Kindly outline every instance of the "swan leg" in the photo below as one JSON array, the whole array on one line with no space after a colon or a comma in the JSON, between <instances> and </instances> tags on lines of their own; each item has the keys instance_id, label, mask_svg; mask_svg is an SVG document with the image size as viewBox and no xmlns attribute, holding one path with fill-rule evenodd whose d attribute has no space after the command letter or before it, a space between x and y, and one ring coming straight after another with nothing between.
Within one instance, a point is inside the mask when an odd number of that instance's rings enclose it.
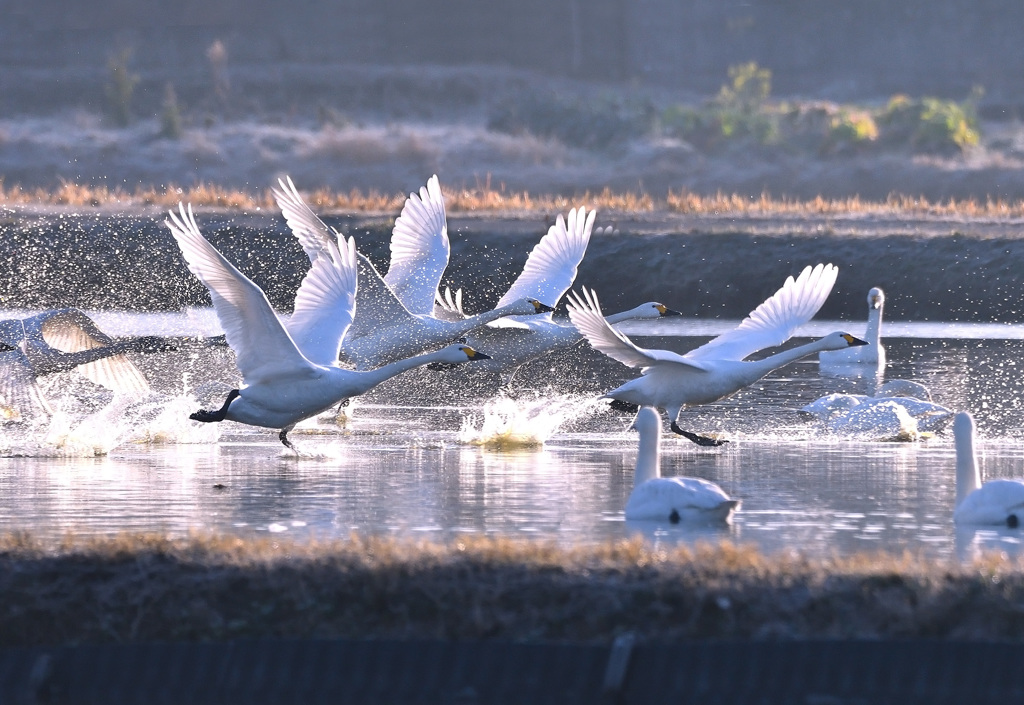
<instances>
[{"instance_id":1,"label":"swan leg","mask_svg":"<svg viewBox=\"0 0 1024 705\"><path fill-rule=\"evenodd\" d=\"M279 434L279 438L284 445L291 450L298 453L291 441L287 437L287 433L294 428L294 423L292 425L282 428Z\"/></svg>"},{"instance_id":2,"label":"swan leg","mask_svg":"<svg viewBox=\"0 0 1024 705\"><path fill-rule=\"evenodd\" d=\"M670 425L673 432L684 437L698 445L709 447L720 446L730 441L723 439L718 439L682 430L677 424L674 419Z\"/></svg>"},{"instance_id":3,"label":"swan leg","mask_svg":"<svg viewBox=\"0 0 1024 705\"><path fill-rule=\"evenodd\" d=\"M241 394L239 389L232 389L228 394L224 403L219 410L213 411L202 409L190 415L190 419L202 422L219 422L224 420L229 407L232 401Z\"/></svg>"}]
</instances>

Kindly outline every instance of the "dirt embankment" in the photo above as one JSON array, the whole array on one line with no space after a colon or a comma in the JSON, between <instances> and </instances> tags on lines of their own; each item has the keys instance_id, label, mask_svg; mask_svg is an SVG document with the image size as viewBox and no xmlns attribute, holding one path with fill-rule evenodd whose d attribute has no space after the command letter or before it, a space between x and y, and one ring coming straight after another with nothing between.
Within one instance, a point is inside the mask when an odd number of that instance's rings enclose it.
<instances>
[{"instance_id":1,"label":"dirt embankment","mask_svg":"<svg viewBox=\"0 0 1024 705\"><path fill-rule=\"evenodd\" d=\"M1017 220L854 217L733 217L599 213L599 224L614 224L615 233L594 236L575 283L597 288L606 309L613 312L655 299L692 316L740 318L777 289L785 277L812 263L833 262L841 268L835 291L819 314L819 318L857 318L863 313L866 290L877 285L887 292L886 317L895 320L975 321L1020 321L1024 283L1024 240ZM68 306L105 309L166 310L209 303L203 286L188 273L158 210L130 215L100 209L74 214L62 209L13 208L0 217L0 260L12 265L0 271L0 306L37 308ZM518 274L527 255L550 224L553 213L522 213L510 216L451 216L449 226L453 254L442 285L465 288L467 310L480 311L493 304ZM309 263L278 215L200 209L199 223L205 234L266 291L275 307L287 311ZM325 215L327 222L356 237L359 248L386 272L392 215L377 216Z\"/></svg>"}]
</instances>

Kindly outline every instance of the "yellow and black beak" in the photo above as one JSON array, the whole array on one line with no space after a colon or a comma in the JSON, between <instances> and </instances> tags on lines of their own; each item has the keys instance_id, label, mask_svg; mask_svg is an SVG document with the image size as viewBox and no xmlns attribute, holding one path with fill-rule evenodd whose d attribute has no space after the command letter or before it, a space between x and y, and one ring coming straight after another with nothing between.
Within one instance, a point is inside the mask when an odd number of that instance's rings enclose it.
<instances>
[{"instance_id":1,"label":"yellow and black beak","mask_svg":"<svg viewBox=\"0 0 1024 705\"><path fill-rule=\"evenodd\" d=\"M683 314L681 312L668 308L662 304L656 304L656 308L662 317L671 316L680 316Z\"/></svg>"},{"instance_id":2,"label":"yellow and black beak","mask_svg":"<svg viewBox=\"0 0 1024 705\"><path fill-rule=\"evenodd\" d=\"M553 307L546 305L535 299L528 299L535 309L537 313L541 313L552 312L555 310Z\"/></svg>"},{"instance_id":3,"label":"yellow and black beak","mask_svg":"<svg viewBox=\"0 0 1024 705\"><path fill-rule=\"evenodd\" d=\"M847 342L849 346L862 346L869 344L865 341L849 334L844 333L843 337Z\"/></svg>"},{"instance_id":4,"label":"yellow and black beak","mask_svg":"<svg viewBox=\"0 0 1024 705\"><path fill-rule=\"evenodd\" d=\"M465 353L470 360L471 361L492 359L490 356L478 351L467 345L462 348Z\"/></svg>"}]
</instances>

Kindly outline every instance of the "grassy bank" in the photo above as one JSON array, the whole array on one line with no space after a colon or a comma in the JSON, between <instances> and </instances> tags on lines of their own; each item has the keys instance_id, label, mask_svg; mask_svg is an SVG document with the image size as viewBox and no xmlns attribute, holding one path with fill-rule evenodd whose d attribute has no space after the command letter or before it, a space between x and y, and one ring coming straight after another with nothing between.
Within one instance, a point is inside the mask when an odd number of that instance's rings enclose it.
<instances>
[{"instance_id":1,"label":"grassy bank","mask_svg":"<svg viewBox=\"0 0 1024 705\"><path fill-rule=\"evenodd\" d=\"M65 643L277 637L414 638L602 641L630 629L644 638L900 638L1015 639L1024 635L1024 565L994 554L965 565L904 555L868 554L846 558L812 559L797 554L768 556L730 543L660 550L638 540L575 548L508 539L465 538L444 544L361 537L329 542L293 543L281 540L199 535L172 541L156 535L128 535L98 540L68 538L58 544L44 544L23 533L0 537L0 647Z\"/></svg>"},{"instance_id":2,"label":"grassy bank","mask_svg":"<svg viewBox=\"0 0 1024 705\"><path fill-rule=\"evenodd\" d=\"M765 193L756 198L718 192L711 195L669 191L662 197L637 192L588 191L572 196L508 191L485 183L471 189L443 188L447 212L455 213L563 212L580 205L607 211L630 213L666 212L691 215L816 216L856 216L974 218L1024 218L1024 200L938 200L894 194L884 200L872 201L855 196L841 199L816 198L803 200L773 197ZM54 190L5 185L0 178L0 206L142 207L149 206L172 207L181 202L202 206L249 211L266 208L278 210L271 191L244 191L203 184L187 188L169 187L163 190L149 187L132 190L78 184L68 181ZM322 212L343 213L399 213L408 194L355 190L344 192L320 189L303 194L312 207Z\"/></svg>"}]
</instances>

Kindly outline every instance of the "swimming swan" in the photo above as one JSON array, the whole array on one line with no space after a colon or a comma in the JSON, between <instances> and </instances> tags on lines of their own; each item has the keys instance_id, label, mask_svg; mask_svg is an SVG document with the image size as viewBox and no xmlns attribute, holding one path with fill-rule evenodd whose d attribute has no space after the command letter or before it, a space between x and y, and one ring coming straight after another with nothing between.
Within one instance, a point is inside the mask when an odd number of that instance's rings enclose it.
<instances>
[{"instance_id":1,"label":"swimming swan","mask_svg":"<svg viewBox=\"0 0 1024 705\"><path fill-rule=\"evenodd\" d=\"M975 431L974 420L970 413L960 412L954 418L953 427L956 456L956 502L952 518L956 524L982 525L1001 525L1013 528L1018 527L1024 517L1024 481L1009 479L990 480L982 485L974 449Z\"/></svg>"},{"instance_id":2,"label":"swimming swan","mask_svg":"<svg viewBox=\"0 0 1024 705\"><path fill-rule=\"evenodd\" d=\"M116 392L135 395L148 393L150 388L144 376L127 357L127 352L154 353L176 350L176 342L157 336L142 336L115 340L102 332L86 314L74 307L47 311L22 319L0 320L0 395L4 406L21 415L31 410L48 415L52 412L37 384L37 379L42 376L74 370L93 382Z\"/></svg>"},{"instance_id":3,"label":"swimming swan","mask_svg":"<svg viewBox=\"0 0 1024 705\"><path fill-rule=\"evenodd\" d=\"M676 422L681 408L710 403L725 398L763 377L775 369L822 350L839 349L866 344L848 333L836 332L812 342L754 361L744 359L762 348L781 344L816 313L831 290L837 274L834 265L820 265L804 268L797 279L788 278L781 289L755 309L738 327L683 355L665 350L649 350L638 347L626 336L612 328L602 316L596 292L583 289L581 295L571 293L568 307L570 319L595 349L628 366L641 368L641 376L603 395L618 402L617 409L634 405L665 408L674 432L702 445L720 445L721 441L681 430Z\"/></svg>"},{"instance_id":4,"label":"swimming swan","mask_svg":"<svg viewBox=\"0 0 1024 705\"><path fill-rule=\"evenodd\" d=\"M686 522L730 522L734 512L740 508L741 501L732 499L716 484L700 478L680 477L660 477L660 455L661 419L656 409L644 406L640 408L630 428L635 429L639 434L639 444L633 489L625 507L625 519L630 520L659 520L673 523Z\"/></svg>"},{"instance_id":5,"label":"swimming swan","mask_svg":"<svg viewBox=\"0 0 1024 705\"><path fill-rule=\"evenodd\" d=\"M591 237L596 213L582 207L570 210L567 220L558 214L556 221L529 254L522 272L497 304L499 307L523 297L535 299L555 307L573 283ZM467 337L468 343L489 350L492 359L473 369L502 373L505 387L509 384L520 366L553 351L570 347L582 341L582 337L573 325L556 323L549 314L527 317L515 316L503 317L476 329ZM633 319L652 319L682 315L657 302L648 302L627 311L607 316L610 324ZM447 290L445 299L437 302L457 315L461 315L460 296L456 291L454 307L452 297Z\"/></svg>"},{"instance_id":6,"label":"swimming swan","mask_svg":"<svg viewBox=\"0 0 1024 705\"><path fill-rule=\"evenodd\" d=\"M179 205L180 216L172 210L165 223L178 243L190 270L208 287L213 304L243 378L243 388L231 390L219 411L200 410L189 417L202 423L229 420L256 426L280 429L279 437L284 446L294 449L286 434L300 421L320 413L344 399L362 394L381 382L407 370L431 363L456 364L487 357L465 345L452 345L432 353L404 359L370 371L345 370L337 366L338 351L354 315L357 285L355 240L326 240L296 294L294 312L286 324L281 323L262 290L232 265L201 235L191 209Z\"/></svg>"},{"instance_id":7,"label":"swimming swan","mask_svg":"<svg viewBox=\"0 0 1024 705\"><path fill-rule=\"evenodd\" d=\"M819 363L824 366L861 365L875 365L880 368L885 367L886 361L885 349L881 342L880 331L885 298L882 289L876 287L869 290L867 298L868 308L868 318L864 339L867 345L845 350L829 351L823 351L819 353Z\"/></svg>"},{"instance_id":8,"label":"swimming swan","mask_svg":"<svg viewBox=\"0 0 1024 705\"><path fill-rule=\"evenodd\" d=\"M448 317L434 308L438 285L448 262L450 250L443 199L436 174L418 194L410 194L394 227L391 243L391 261L387 274L382 276L367 258L358 254L358 287L355 318L341 348L341 357L353 362L360 369L405 358L464 337L470 330L506 315L530 315L553 310L536 299L523 297L504 302L493 310L468 317ZM279 180L280 188L273 191L287 223L312 262L318 258L328 243L341 236L317 216L302 199L291 180Z\"/></svg>"}]
</instances>

